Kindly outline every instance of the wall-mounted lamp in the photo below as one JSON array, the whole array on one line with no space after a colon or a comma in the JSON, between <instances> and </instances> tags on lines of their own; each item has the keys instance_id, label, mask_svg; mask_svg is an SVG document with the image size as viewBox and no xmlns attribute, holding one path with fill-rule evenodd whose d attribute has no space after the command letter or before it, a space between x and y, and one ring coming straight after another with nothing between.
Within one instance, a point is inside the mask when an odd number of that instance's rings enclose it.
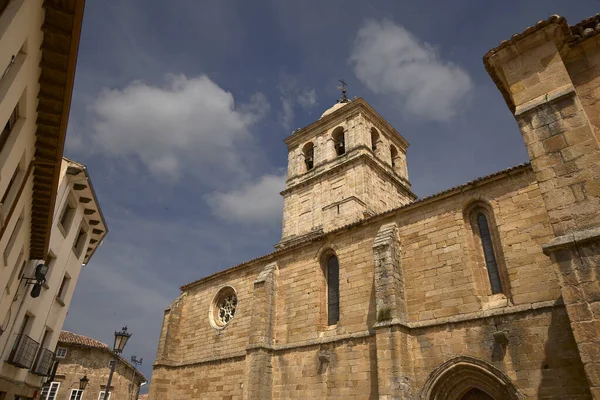
<instances>
[{"instance_id":1,"label":"wall-mounted lamp","mask_svg":"<svg viewBox=\"0 0 600 400\"><path fill-rule=\"evenodd\" d=\"M79 388L82 391L84 391L88 384L89 380L85 374L84 377L80 379Z\"/></svg>"},{"instance_id":2,"label":"wall-mounted lamp","mask_svg":"<svg viewBox=\"0 0 600 400\"><path fill-rule=\"evenodd\" d=\"M30 294L32 298L37 298L40 294L42 285L46 280L46 275L48 271L48 266L44 264L38 264L35 270L34 277L29 278L25 277L21 278L26 281L25 282L26 285L33 284L33 287Z\"/></svg>"}]
</instances>

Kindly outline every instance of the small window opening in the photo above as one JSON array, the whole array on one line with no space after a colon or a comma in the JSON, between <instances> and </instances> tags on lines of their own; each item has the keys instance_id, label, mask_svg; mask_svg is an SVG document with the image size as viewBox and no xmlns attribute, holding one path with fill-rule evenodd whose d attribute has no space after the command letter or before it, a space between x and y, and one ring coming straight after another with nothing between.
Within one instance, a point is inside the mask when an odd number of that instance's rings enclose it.
<instances>
[{"instance_id":1,"label":"small window opening","mask_svg":"<svg viewBox=\"0 0 600 400\"><path fill-rule=\"evenodd\" d=\"M371 147L374 152L377 148L377 144L380 136L377 130L373 127L372 129L371 127Z\"/></svg>"},{"instance_id":2,"label":"small window opening","mask_svg":"<svg viewBox=\"0 0 600 400\"><path fill-rule=\"evenodd\" d=\"M312 142L308 142L310 143L305 144L302 151L303 151L304 159L306 170L306 171L310 171L314 166L314 145Z\"/></svg>"},{"instance_id":3,"label":"small window opening","mask_svg":"<svg viewBox=\"0 0 600 400\"><path fill-rule=\"evenodd\" d=\"M391 164L392 168L395 168L396 164L396 161L398 157L398 153L397 149L393 146L390 147L391 159Z\"/></svg>"},{"instance_id":4,"label":"small window opening","mask_svg":"<svg viewBox=\"0 0 600 400\"><path fill-rule=\"evenodd\" d=\"M69 229L72 221L75 214L75 208L74 199L69 195L66 202L62 213L59 222L65 234L68 234Z\"/></svg>"},{"instance_id":5,"label":"small window opening","mask_svg":"<svg viewBox=\"0 0 600 400\"><path fill-rule=\"evenodd\" d=\"M73 250L77 257L80 257L83 251L84 246L86 242L87 236L87 231L86 227L82 224L76 237L73 246Z\"/></svg>"},{"instance_id":6,"label":"small window opening","mask_svg":"<svg viewBox=\"0 0 600 400\"><path fill-rule=\"evenodd\" d=\"M339 264L336 255L332 255L327 258L326 270L327 290L327 301L328 321L328 325L335 325L339 320Z\"/></svg>"},{"instance_id":7,"label":"small window opening","mask_svg":"<svg viewBox=\"0 0 600 400\"><path fill-rule=\"evenodd\" d=\"M484 255L485 263L489 278L492 291L493 294L501 293L503 292L497 263L493 246L492 239L487 219L484 213L480 212L477 215L477 223L480 235Z\"/></svg>"},{"instance_id":8,"label":"small window opening","mask_svg":"<svg viewBox=\"0 0 600 400\"><path fill-rule=\"evenodd\" d=\"M334 149L335 147L336 155L339 156L345 154L345 135L344 131L342 127L339 127L334 130L332 136L334 143Z\"/></svg>"},{"instance_id":9,"label":"small window opening","mask_svg":"<svg viewBox=\"0 0 600 400\"><path fill-rule=\"evenodd\" d=\"M2 131L0 135L0 150L2 150L10 135L10 134L14 127L19 117L18 109L20 108L18 103L11 114Z\"/></svg>"},{"instance_id":10,"label":"small window opening","mask_svg":"<svg viewBox=\"0 0 600 400\"><path fill-rule=\"evenodd\" d=\"M70 283L71 277L65 274L61 283L61 285L58 292L56 297L61 301L64 303L66 296Z\"/></svg>"}]
</instances>

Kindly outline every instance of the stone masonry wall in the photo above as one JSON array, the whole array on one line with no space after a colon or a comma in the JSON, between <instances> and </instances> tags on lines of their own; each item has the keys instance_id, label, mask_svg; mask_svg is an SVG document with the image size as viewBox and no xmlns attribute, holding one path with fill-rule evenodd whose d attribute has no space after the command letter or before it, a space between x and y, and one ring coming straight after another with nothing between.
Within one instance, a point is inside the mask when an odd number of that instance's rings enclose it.
<instances>
[{"instance_id":1,"label":"stone masonry wall","mask_svg":"<svg viewBox=\"0 0 600 400\"><path fill-rule=\"evenodd\" d=\"M555 392L586 396L586 383L580 379L581 366L560 299L558 283L549 260L540 247L552 234L536 182L530 168L525 166L491 180L448 196L415 205L365 225L330 234L323 238L225 272L186 289L180 316L164 323L178 323L178 337L165 337L165 343L177 342L176 357L164 361L158 354L151 387L151 399L202 398L245 398L249 368L272 368L272 398L282 398L331 396L357 399L386 398L381 389L418 395L428 375L438 366L453 357L470 356L488 361L509 376L519 390L530 395L554 392L554 385L565 388ZM381 226L396 224L398 245L394 254L401 254L399 262L405 292L397 301L406 303L399 314L406 320L389 320L377 315L373 244ZM469 240L473 234L464 214L475 201L489 205L500 247L501 267L506 269L507 295L491 295L485 266L469 255L482 249ZM267 263L277 262L272 338L263 344L262 356L250 361L248 354L250 314L261 304L253 304L253 284ZM325 284L320 258L329 251L335 251L340 263L340 320L335 326L327 326ZM239 300L235 318L224 330L211 328L208 315L212 299L222 285L232 285L237 291ZM502 357L495 353L493 332L507 330L508 344ZM392 382L384 389L377 379L389 373ZM384 369L386 356L391 369Z\"/></svg>"},{"instance_id":2,"label":"stone masonry wall","mask_svg":"<svg viewBox=\"0 0 600 400\"><path fill-rule=\"evenodd\" d=\"M592 312L600 304L599 275L595 270L593 261L597 254L600 241L600 137L599 125L600 49L596 28L600 22L597 16L570 28L563 17L554 16L522 35L518 35L486 55L485 63L505 97L518 123L527 148L554 235L544 245L544 249L553 262L552 266L558 276L563 298L591 392L595 399L600 399L600 363L589 351L600 346L600 314Z\"/></svg>"},{"instance_id":3,"label":"stone masonry wall","mask_svg":"<svg viewBox=\"0 0 600 400\"><path fill-rule=\"evenodd\" d=\"M105 390L110 370L109 363L114 357L106 351L96 348L67 345L59 342L59 347L64 347L68 349L66 357L60 360L55 379L60 385L56 399L69 399L71 389L79 389L79 381L85 375L90 380L84 392L84 398L92 400L97 399L100 392ZM138 374L135 380L135 384L132 388L133 370L120 361L115 369L111 383L111 400L133 400L138 386L141 382Z\"/></svg>"},{"instance_id":4,"label":"stone masonry wall","mask_svg":"<svg viewBox=\"0 0 600 400\"><path fill-rule=\"evenodd\" d=\"M314 180L308 185L296 188L284 196L284 204L283 239L292 235L300 235L319 228L329 231L362 218L366 215L380 213L410 202L410 197L397 188L398 184L387 174L375 168L364 160L348 161L360 157L371 157L369 149L357 149L334 160L330 168L341 168L334 175L326 173L315 176ZM350 163L342 167L343 163ZM391 169L387 172L391 175Z\"/></svg>"}]
</instances>

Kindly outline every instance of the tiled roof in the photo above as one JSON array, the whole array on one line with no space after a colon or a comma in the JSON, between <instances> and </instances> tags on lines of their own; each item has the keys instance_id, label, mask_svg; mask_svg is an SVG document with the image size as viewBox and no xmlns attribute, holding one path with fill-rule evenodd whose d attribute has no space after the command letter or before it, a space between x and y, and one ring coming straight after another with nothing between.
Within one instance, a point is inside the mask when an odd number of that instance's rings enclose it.
<instances>
[{"instance_id":1,"label":"tiled roof","mask_svg":"<svg viewBox=\"0 0 600 400\"><path fill-rule=\"evenodd\" d=\"M486 182L505 174L516 173L522 170L531 168L531 163L525 162L482 177L477 178L464 184L450 188L432 195L416 200L412 202L384 212L335 229L316 236L312 236L302 241L297 242L292 245L250 260L181 286L180 290L184 291L199 283L216 277L259 261L264 261L277 254L283 253L299 247L308 242L313 242L322 239L324 236L332 234L357 226L368 223L376 219L388 216L399 211L417 206L423 203L443 197Z\"/></svg>"},{"instance_id":2,"label":"tiled roof","mask_svg":"<svg viewBox=\"0 0 600 400\"><path fill-rule=\"evenodd\" d=\"M59 342L67 344L71 344L97 348L110 349L110 347L106 344L91 338L71 332L63 330L59 336Z\"/></svg>"},{"instance_id":3,"label":"tiled roof","mask_svg":"<svg viewBox=\"0 0 600 400\"><path fill-rule=\"evenodd\" d=\"M572 38L572 43L594 35L600 33L600 14L597 14L587 19L585 19L574 25L570 27Z\"/></svg>"},{"instance_id":4,"label":"tiled roof","mask_svg":"<svg viewBox=\"0 0 600 400\"><path fill-rule=\"evenodd\" d=\"M142 394L144 395L140 395L138 398L138 400L147 400L149 395L147 394Z\"/></svg>"},{"instance_id":5,"label":"tiled roof","mask_svg":"<svg viewBox=\"0 0 600 400\"><path fill-rule=\"evenodd\" d=\"M59 343L96 348L104 350L114 354L112 350L108 345L104 343L83 335L76 334L70 331L62 330L59 336ZM119 360L125 364L128 367L133 370L135 368L124 358L119 355ZM135 369L136 373L143 381L147 381L147 379L139 370Z\"/></svg>"}]
</instances>

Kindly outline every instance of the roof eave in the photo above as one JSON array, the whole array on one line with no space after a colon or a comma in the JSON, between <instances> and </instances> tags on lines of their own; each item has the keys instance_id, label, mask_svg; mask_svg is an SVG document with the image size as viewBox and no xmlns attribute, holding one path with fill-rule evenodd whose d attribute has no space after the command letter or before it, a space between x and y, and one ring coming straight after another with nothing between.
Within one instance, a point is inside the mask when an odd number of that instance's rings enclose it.
<instances>
[{"instance_id":1,"label":"roof eave","mask_svg":"<svg viewBox=\"0 0 600 400\"><path fill-rule=\"evenodd\" d=\"M53 215L60 176L60 171L70 109L83 16L85 0L73 0L73 3L57 0L45 0L43 4L45 14L43 27L44 33L44 40L41 47L42 56L38 98L38 112L35 151L32 212L36 217L31 219L30 259L44 259L48 253ZM64 80L56 78L57 64L47 65L47 60L57 53L61 55L57 42L64 44L65 40L69 42L66 68L59 71L64 73ZM62 107L59 113L52 112L52 107L45 108L46 102L56 101L49 93L56 93L56 90L62 90ZM71 21L70 34L62 29L70 15ZM39 129L43 125L48 126L53 133ZM42 142L36 139L43 136L52 140Z\"/></svg>"}]
</instances>

